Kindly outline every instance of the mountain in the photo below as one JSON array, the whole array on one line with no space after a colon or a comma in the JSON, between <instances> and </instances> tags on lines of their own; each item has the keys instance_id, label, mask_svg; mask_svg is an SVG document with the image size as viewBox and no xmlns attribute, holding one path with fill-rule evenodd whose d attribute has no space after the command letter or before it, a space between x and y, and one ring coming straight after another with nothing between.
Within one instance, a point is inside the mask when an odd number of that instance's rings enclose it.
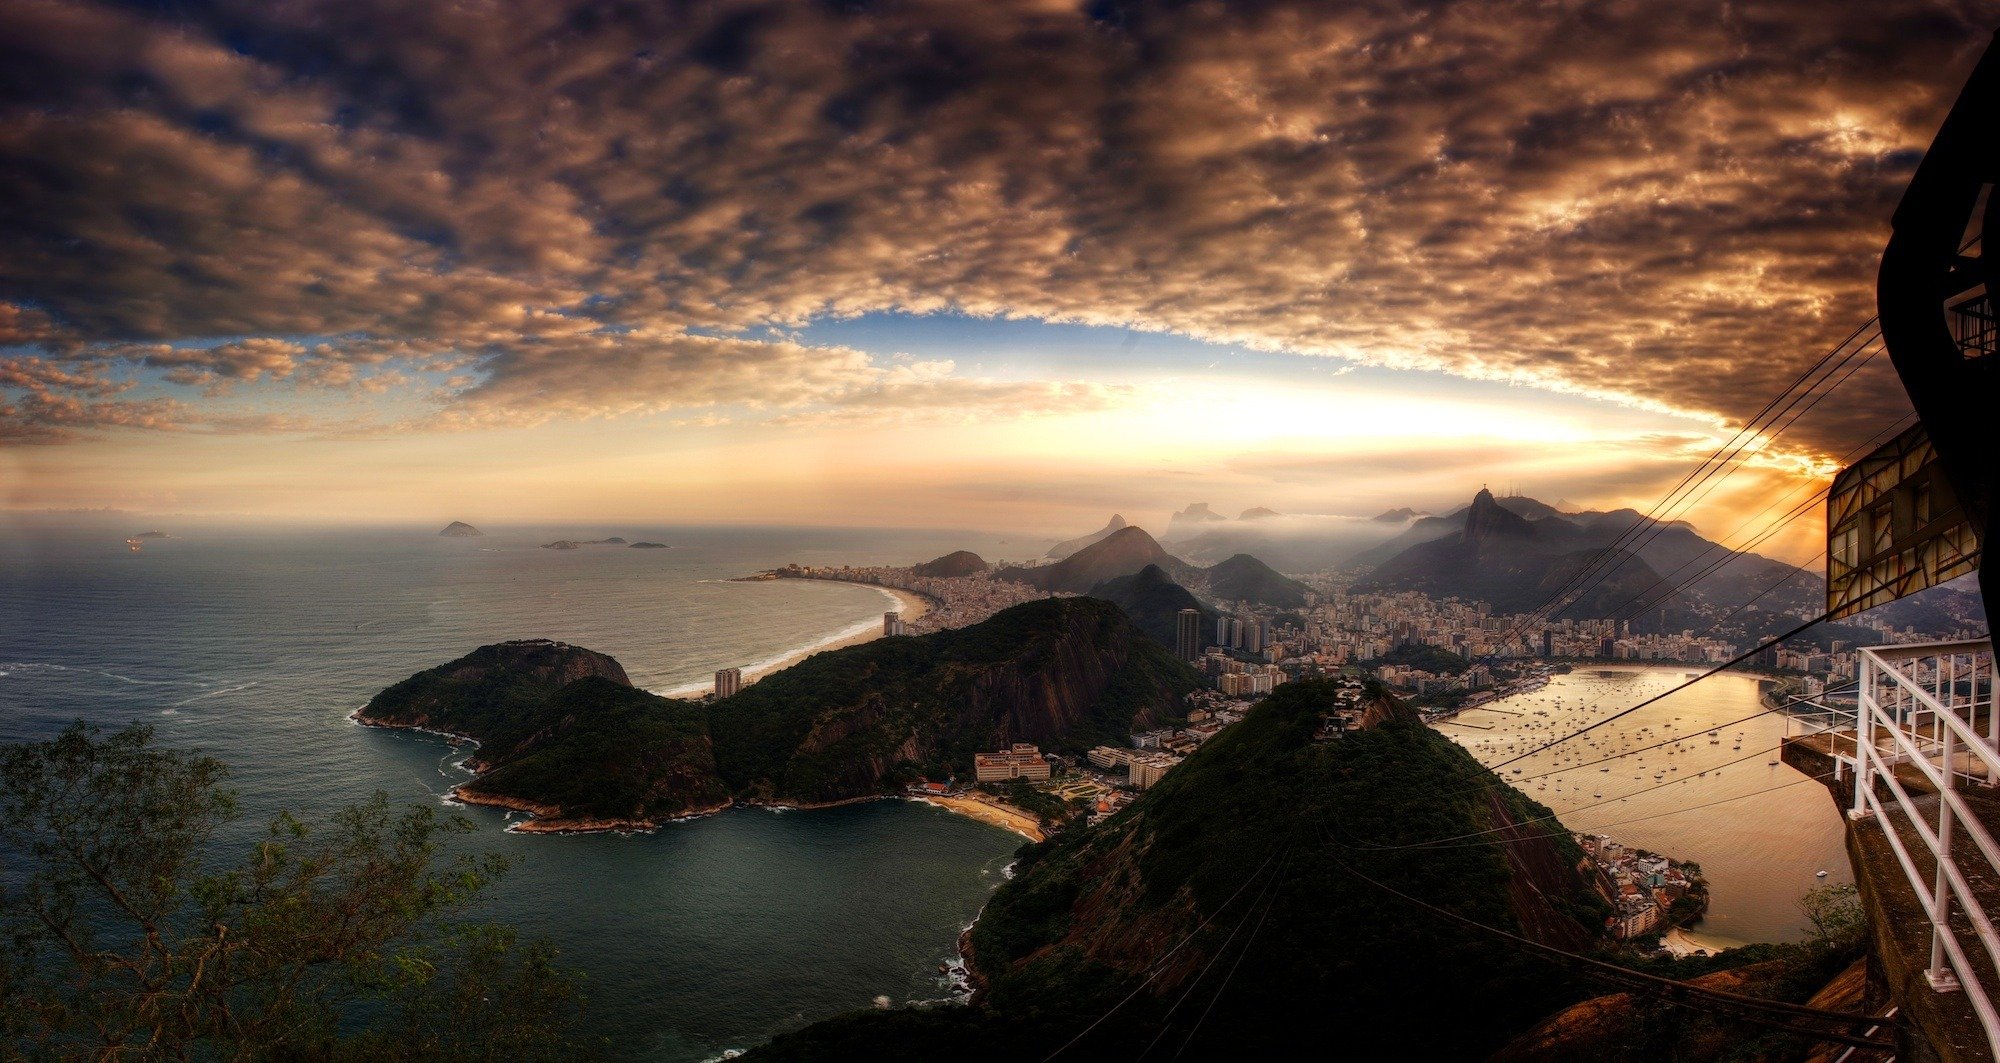
<instances>
[{"instance_id":1,"label":"mountain","mask_svg":"<svg viewBox=\"0 0 2000 1063\"><path fill-rule=\"evenodd\" d=\"M1133 626L1114 604L1087 597L1026 602L970 627L825 651L711 704L668 699L633 688L615 659L577 647L542 640L491 645L387 688L356 713L356 721L373 726L426 729L476 740L475 778L456 789L463 800L532 812L537 817L521 829L546 831L636 828L721 808L736 800L813 804L875 795L923 775L968 775L973 753L1023 741L1074 754L1180 717L1182 698L1200 684L1197 675Z\"/></svg>"},{"instance_id":2,"label":"mountain","mask_svg":"<svg viewBox=\"0 0 2000 1063\"><path fill-rule=\"evenodd\" d=\"M1098 531L1061 542L1052 547L1045 556L1052 559L1060 560L1102 540L1115 532L1128 526L1122 515L1113 514L1105 526Z\"/></svg>"},{"instance_id":3,"label":"mountain","mask_svg":"<svg viewBox=\"0 0 2000 1063\"><path fill-rule=\"evenodd\" d=\"M1206 573L1208 590L1215 600L1228 602L1247 601L1283 609L1305 608L1308 588L1303 584L1282 575L1255 557L1248 554L1237 554L1209 568Z\"/></svg>"},{"instance_id":4,"label":"mountain","mask_svg":"<svg viewBox=\"0 0 2000 1063\"><path fill-rule=\"evenodd\" d=\"M1276 511L1265 507L1255 507L1242 512L1237 519L1241 521L1254 521L1283 516Z\"/></svg>"},{"instance_id":5,"label":"mountain","mask_svg":"<svg viewBox=\"0 0 2000 1063\"><path fill-rule=\"evenodd\" d=\"M535 639L484 646L459 659L415 675L381 692L356 714L357 721L372 726L421 729L472 738L480 747L467 766L479 774L456 790L462 800L532 812L538 816L524 830L606 829L638 826L727 804L728 794L717 779L701 707L634 689L619 663L606 655L561 643Z\"/></svg>"},{"instance_id":6,"label":"mountain","mask_svg":"<svg viewBox=\"0 0 2000 1063\"><path fill-rule=\"evenodd\" d=\"M1158 565L1148 565L1137 573L1105 581L1089 591L1089 597L1110 601L1117 605L1138 629L1167 648L1177 650L1178 617L1183 609L1196 608L1202 615L1202 644L1207 645L1218 614L1173 580Z\"/></svg>"},{"instance_id":7,"label":"mountain","mask_svg":"<svg viewBox=\"0 0 2000 1063\"><path fill-rule=\"evenodd\" d=\"M463 522L453 521L440 531L438 535L444 537L476 537L483 536L483 532L476 528Z\"/></svg>"},{"instance_id":8,"label":"mountain","mask_svg":"<svg viewBox=\"0 0 2000 1063\"><path fill-rule=\"evenodd\" d=\"M1081 753L1098 744L1124 743L1131 732L1181 715L1181 698L1200 683L1193 671L1142 634L1112 603L1090 598L1043 599L1012 607L977 625L909 638L880 640L812 657L742 690L710 714L719 770L734 792L751 797L811 803L880 793L885 781L969 774L972 753L1026 741L1059 751Z\"/></svg>"},{"instance_id":9,"label":"mountain","mask_svg":"<svg viewBox=\"0 0 2000 1063\"><path fill-rule=\"evenodd\" d=\"M967 550L958 550L927 562L913 566L913 572L919 577L952 578L971 576L986 571L988 563L977 554Z\"/></svg>"},{"instance_id":10,"label":"mountain","mask_svg":"<svg viewBox=\"0 0 2000 1063\"><path fill-rule=\"evenodd\" d=\"M1407 506L1389 510L1373 518L1376 522L1391 523L1400 523L1408 521L1418 516L1416 511Z\"/></svg>"},{"instance_id":11,"label":"mountain","mask_svg":"<svg viewBox=\"0 0 2000 1063\"><path fill-rule=\"evenodd\" d=\"M1192 503L1170 517L1166 537L1170 541L1176 541L1197 533L1202 525L1219 522L1225 522L1227 518L1211 509L1208 503Z\"/></svg>"},{"instance_id":12,"label":"mountain","mask_svg":"<svg viewBox=\"0 0 2000 1063\"><path fill-rule=\"evenodd\" d=\"M1331 741L1313 740L1337 687L1321 680L1285 684L1108 821L1021 849L1012 879L1000 886L964 939L978 990L969 1006L872 1010L834 1018L779 1037L745 1057L752 1063L951 1060L1132 1059L1158 1044L1163 1059L1292 1059L1333 1031L1352 1031L1364 1057L1436 1060L1481 1059L1555 1010L1584 996L1568 974L1500 938L1446 921L1383 888L1448 906L1463 917L1564 949L1590 949L1607 908L1582 873L1583 856L1566 832L1519 826L1548 813L1375 688L1364 702L1373 725ZM1510 845L1395 847L1506 828ZM1450 983L1450 1020L1442 1021L1432 986Z\"/></svg>"},{"instance_id":13,"label":"mountain","mask_svg":"<svg viewBox=\"0 0 2000 1063\"><path fill-rule=\"evenodd\" d=\"M1533 520L1502 504L1483 488L1466 509L1458 532L1406 548L1353 585L1357 592L1419 591L1434 597L1455 597L1485 601L1504 614L1534 610L1560 591L1573 576L1604 557L1603 579L1593 576L1586 592L1557 615L1594 618L1613 615L1657 583L1660 577L1642 558L1622 550L1604 556L1585 531L1556 514Z\"/></svg>"},{"instance_id":14,"label":"mountain","mask_svg":"<svg viewBox=\"0 0 2000 1063\"><path fill-rule=\"evenodd\" d=\"M1126 527L1052 565L1001 568L996 577L1022 582L1046 591L1084 593L1110 579L1135 573L1150 565L1158 565L1178 582L1195 575L1193 567L1168 554L1151 535L1136 525Z\"/></svg>"}]
</instances>

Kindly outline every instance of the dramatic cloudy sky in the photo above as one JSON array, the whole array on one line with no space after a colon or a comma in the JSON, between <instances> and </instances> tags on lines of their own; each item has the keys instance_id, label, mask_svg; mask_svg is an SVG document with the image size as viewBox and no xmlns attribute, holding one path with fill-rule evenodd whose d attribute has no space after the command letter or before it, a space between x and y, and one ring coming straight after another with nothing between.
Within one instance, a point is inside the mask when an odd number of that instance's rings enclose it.
<instances>
[{"instance_id":1,"label":"dramatic cloudy sky","mask_svg":"<svg viewBox=\"0 0 2000 1063\"><path fill-rule=\"evenodd\" d=\"M3 0L0 10L0 505L339 517L522 519L568 516L1067 527L1117 509L1150 521L1188 500L1326 514L1447 504L1488 481L1579 504L1644 503L1872 310L1873 265L1900 187L2000 15L2000 2L1671 0L1160 4L1042 0L671 3ZM1904 412L1879 358L1712 502L1726 509L1794 482L1800 462L1839 456Z\"/></svg>"}]
</instances>

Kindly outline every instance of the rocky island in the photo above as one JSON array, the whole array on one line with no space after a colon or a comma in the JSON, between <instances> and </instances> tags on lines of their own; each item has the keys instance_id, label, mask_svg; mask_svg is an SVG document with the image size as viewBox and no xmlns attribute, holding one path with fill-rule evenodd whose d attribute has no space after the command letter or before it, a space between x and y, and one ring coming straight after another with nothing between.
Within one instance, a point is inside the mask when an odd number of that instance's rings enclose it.
<instances>
[{"instance_id":1,"label":"rocky island","mask_svg":"<svg viewBox=\"0 0 2000 1063\"><path fill-rule=\"evenodd\" d=\"M601 545L627 545L627 540L616 536L594 540L559 540L543 544L542 549L573 550L586 546Z\"/></svg>"},{"instance_id":2,"label":"rocky island","mask_svg":"<svg viewBox=\"0 0 2000 1063\"><path fill-rule=\"evenodd\" d=\"M480 537L484 535L482 531L466 523L459 521L453 521L437 533L442 537Z\"/></svg>"},{"instance_id":3,"label":"rocky island","mask_svg":"<svg viewBox=\"0 0 2000 1063\"><path fill-rule=\"evenodd\" d=\"M968 774L973 752L1025 741L1076 753L1178 717L1183 696L1199 683L1193 671L1135 628L1112 603L1086 598L1040 600L1015 606L975 626L824 651L714 704L670 699L633 688L618 661L587 649L549 641L518 641L482 647L459 659L417 674L379 693L353 717L365 725L426 730L480 743L466 766L477 774L454 791L464 801L526 811L537 817L519 829L541 831L640 830L741 802L810 806L884 795L924 775Z\"/></svg>"}]
</instances>

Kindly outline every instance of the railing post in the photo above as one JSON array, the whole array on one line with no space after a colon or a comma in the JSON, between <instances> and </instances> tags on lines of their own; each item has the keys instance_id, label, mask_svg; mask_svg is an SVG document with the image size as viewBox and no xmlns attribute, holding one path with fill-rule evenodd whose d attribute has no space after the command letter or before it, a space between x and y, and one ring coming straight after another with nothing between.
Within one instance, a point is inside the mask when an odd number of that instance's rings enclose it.
<instances>
[{"instance_id":1,"label":"railing post","mask_svg":"<svg viewBox=\"0 0 2000 1063\"><path fill-rule=\"evenodd\" d=\"M1932 989L1940 993L1956 991L1960 986L1957 978L1947 962L1944 947L1944 936L1950 933L1949 920L1951 897L1947 872L1951 859L1953 816L1951 803L1940 795L1933 906L1931 962L1925 976ZM1955 732L1946 726L1942 739L1945 769L1940 775L1946 792L1955 789Z\"/></svg>"},{"instance_id":2,"label":"railing post","mask_svg":"<svg viewBox=\"0 0 2000 1063\"><path fill-rule=\"evenodd\" d=\"M1857 710L1854 740L1856 745L1853 806L1849 813L1850 821L1867 818L1868 810L1865 790L1872 785L1870 756L1873 748L1873 719L1876 705L1874 688L1875 664L1872 655L1863 650L1860 656Z\"/></svg>"}]
</instances>

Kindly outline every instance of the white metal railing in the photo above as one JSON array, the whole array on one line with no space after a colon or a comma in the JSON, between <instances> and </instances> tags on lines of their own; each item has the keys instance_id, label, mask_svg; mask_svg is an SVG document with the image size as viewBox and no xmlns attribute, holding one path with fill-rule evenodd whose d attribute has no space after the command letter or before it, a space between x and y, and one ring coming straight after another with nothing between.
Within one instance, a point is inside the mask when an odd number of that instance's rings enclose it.
<instances>
[{"instance_id":1,"label":"white metal railing","mask_svg":"<svg viewBox=\"0 0 2000 1063\"><path fill-rule=\"evenodd\" d=\"M1967 879L1966 869L1988 883L2000 877L2000 846L1968 806L1960 791L2000 785L2000 717L1994 712L1994 661L1990 642L1979 640L1879 647L1860 650L1858 699L1851 742L1834 741L1832 755L1854 771L1853 819L1879 818L1885 837L1930 921L1932 942L1927 978L1937 992L1964 991L1983 1027L1995 1059L2000 1061L2000 1023L1987 982L2000 976L2000 936ZM1933 873L1922 874L1890 810L1896 810L1933 857ZM1923 809L1904 784L1921 779L1936 796L1936 810ZM1954 910L1973 928L1975 941L1962 941L1952 924ZM1984 971L1970 962L1967 946L1979 948L1989 966Z\"/></svg>"}]
</instances>

